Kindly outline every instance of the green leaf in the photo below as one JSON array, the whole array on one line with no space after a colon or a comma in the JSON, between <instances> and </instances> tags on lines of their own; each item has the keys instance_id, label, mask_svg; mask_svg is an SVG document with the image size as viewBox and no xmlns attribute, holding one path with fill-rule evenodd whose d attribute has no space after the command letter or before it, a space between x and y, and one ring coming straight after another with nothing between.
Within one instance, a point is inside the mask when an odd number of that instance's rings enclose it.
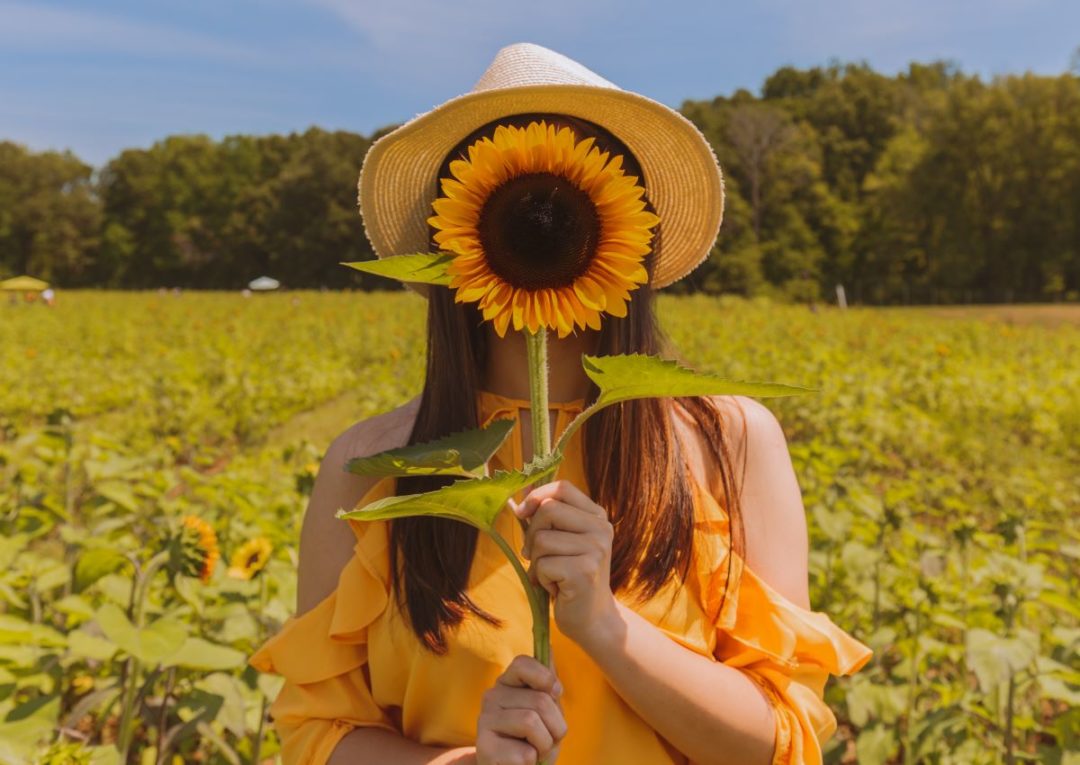
<instances>
[{"instance_id":1,"label":"green leaf","mask_svg":"<svg viewBox=\"0 0 1080 765\"><path fill-rule=\"evenodd\" d=\"M233 676L221 673L214 673L198 681L196 685L197 689L213 696L219 697L222 703L215 715L215 720L236 736L241 738L246 734L244 688L239 679Z\"/></svg>"},{"instance_id":2,"label":"green leaf","mask_svg":"<svg viewBox=\"0 0 1080 765\"><path fill-rule=\"evenodd\" d=\"M564 449L571 435L590 417L604 407L632 399L664 397L723 395L741 395L759 397L793 396L818 391L814 389L775 383L729 380L712 374L697 372L682 366L676 362L642 354L605 356L582 355L584 371L602 391L596 401L582 412L567 426L558 443L557 451Z\"/></svg>"},{"instance_id":3,"label":"green leaf","mask_svg":"<svg viewBox=\"0 0 1080 765\"><path fill-rule=\"evenodd\" d=\"M1038 599L1050 606L1060 609L1076 619L1080 619L1080 605L1077 604L1076 600L1062 593L1046 590L1038 594Z\"/></svg>"},{"instance_id":4,"label":"green leaf","mask_svg":"<svg viewBox=\"0 0 1080 765\"><path fill-rule=\"evenodd\" d=\"M516 492L555 471L562 458L553 456L546 459L533 461L522 471L498 471L491 477L461 480L431 492L420 494L389 497L351 511L339 510L336 517L357 520L384 520L403 517L421 516L442 517L465 522L487 532L493 531L496 518L507 502Z\"/></svg>"},{"instance_id":5,"label":"green leaf","mask_svg":"<svg viewBox=\"0 0 1080 765\"><path fill-rule=\"evenodd\" d=\"M1021 629L1016 637L1003 637L982 628L973 628L966 634L966 650L967 662L978 678L979 685L983 692L988 693L994 688L1008 682L1010 676L1024 669L1034 662L1038 652L1038 635Z\"/></svg>"},{"instance_id":6,"label":"green leaf","mask_svg":"<svg viewBox=\"0 0 1080 765\"><path fill-rule=\"evenodd\" d=\"M351 459L346 464L346 470L359 475L380 477L420 475L454 475L466 477L481 477L484 473L486 463L504 442L514 427L514 419L501 419L490 422L486 428L466 430L429 442L384 451L374 455Z\"/></svg>"},{"instance_id":7,"label":"green leaf","mask_svg":"<svg viewBox=\"0 0 1080 765\"><path fill-rule=\"evenodd\" d=\"M164 617L141 629L137 629L128 619L122 610L114 604L108 603L98 610L95 619L108 638L122 650L148 665L154 665L175 653L183 644L187 638L187 628L177 617Z\"/></svg>"},{"instance_id":8,"label":"green leaf","mask_svg":"<svg viewBox=\"0 0 1080 765\"><path fill-rule=\"evenodd\" d=\"M98 495L131 512L137 512L140 504L130 485L121 481L108 481L95 485L94 490Z\"/></svg>"},{"instance_id":9,"label":"green leaf","mask_svg":"<svg viewBox=\"0 0 1080 765\"><path fill-rule=\"evenodd\" d=\"M875 726L862 730L859 734L856 741L856 748L859 763L867 765L883 765L891 760L898 748L895 731L891 727L883 726Z\"/></svg>"},{"instance_id":10,"label":"green leaf","mask_svg":"<svg viewBox=\"0 0 1080 765\"><path fill-rule=\"evenodd\" d=\"M246 657L244 653L229 647L215 644L198 637L188 637L179 650L163 661L163 666L177 666L203 670L219 670L230 669L242 666Z\"/></svg>"},{"instance_id":11,"label":"green leaf","mask_svg":"<svg viewBox=\"0 0 1080 765\"><path fill-rule=\"evenodd\" d=\"M40 743L49 737L55 730L60 711L60 698L56 695L25 703L8 714L5 722L0 722L0 763L19 763L28 762Z\"/></svg>"},{"instance_id":12,"label":"green leaf","mask_svg":"<svg viewBox=\"0 0 1080 765\"><path fill-rule=\"evenodd\" d=\"M682 366L676 362L642 354L631 354L598 357L582 355L585 372L602 390L597 403L609 404L636 398L719 395L741 395L761 397L773 397L799 395L817 390L775 383L728 380L712 374L698 372Z\"/></svg>"},{"instance_id":13,"label":"green leaf","mask_svg":"<svg viewBox=\"0 0 1080 765\"><path fill-rule=\"evenodd\" d=\"M454 257L453 253L441 252L399 255L365 261L343 262L341 264L360 271L398 280L404 282L443 285L449 285L450 279L447 267Z\"/></svg>"},{"instance_id":14,"label":"green leaf","mask_svg":"<svg viewBox=\"0 0 1080 765\"><path fill-rule=\"evenodd\" d=\"M68 648L71 655L101 661L108 660L116 653L118 646L111 641L91 634L83 630L75 630L68 634Z\"/></svg>"},{"instance_id":15,"label":"green leaf","mask_svg":"<svg viewBox=\"0 0 1080 765\"><path fill-rule=\"evenodd\" d=\"M76 591L81 591L106 575L117 571L130 563L126 556L115 550L109 548L100 547L85 550L76 563L74 574L74 586Z\"/></svg>"},{"instance_id":16,"label":"green leaf","mask_svg":"<svg viewBox=\"0 0 1080 765\"><path fill-rule=\"evenodd\" d=\"M66 645L65 635L46 625L28 622L14 615L0 614L0 644L28 644L43 647L57 647Z\"/></svg>"}]
</instances>

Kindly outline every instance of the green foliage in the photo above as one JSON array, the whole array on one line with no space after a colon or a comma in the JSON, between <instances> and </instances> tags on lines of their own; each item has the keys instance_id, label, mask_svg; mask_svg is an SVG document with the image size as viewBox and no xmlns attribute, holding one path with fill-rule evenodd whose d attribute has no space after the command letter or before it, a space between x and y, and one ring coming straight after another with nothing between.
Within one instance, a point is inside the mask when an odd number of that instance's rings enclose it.
<instances>
[{"instance_id":1,"label":"green foliage","mask_svg":"<svg viewBox=\"0 0 1080 765\"><path fill-rule=\"evenodd\" d=\"M260 712L280 687L280 678L256 674L242 662L295 609L297 544L305 506L324 449L348 425L407 401L418 392L423 360L424 302L412 293L239 295L72 292L49 311L0 306L0 760L111 763L125 677L136 676L132 761L156 760L161 741L166 762L247 763L277 755L276 737ZM997 765L1010 747L1016 762L1068 763L1080 737L1078 660L1080 620L1076 605L1080 493L1080 334L1075 313L1063 306L1005 310L818 309L700 295L659 298L660 318L684 362L719 381L788 380L806 384L813 395L761 396L783 425L808 516L811 603L876 650L873 661L855 676L830 680L825 697L838 719L837 736L825 745L826 763ZM165 543L163 532L187 513L202 517L214 527L223 558L207 581L159 572L146 583L141 625L132 603L133 585ZM254 582L228 577L226 560L246 541L258 535L273 541L273 559ZM162 659L160 645L178 624L184 630L178 648ZM81 749L56 741L61 728L88 736Z\"/></svg>"},{"instance_id":2,"label":"green foliage","mask_svg":"<svg viewBox=\"0 0 1080 765\"><path fill-rule=\"evenodd\" d=\"M813 389L776 383L729 380L712 374L696 372L680 365L675 361L637 354L599 357L583 355L582 360L585 373L600 389L598 399L569 424L556 447L556 452L560 454L572 435L586 420L600 410L613 404L633 399L657 397L742 395L761 397L790 396L813 392Z\"/></svg>"},{"instance_id":3,"label":"green foliage","mask_svg":"<svg viewBox=\"0 0 1080 765\"><path fill-rule=\"evenodd\" d=\"M387 497L355 510L338 512L338 518L372 521L414 516L427 516L448 518L467 523L485 532L493 533L496 518L512 496L520 490L554 472L558 465L558 460L551 459L535 462L522 471L498 471L492 476L459 481L431 492L420 494Z\"/></svg>"},{"instance_id":4,"label":"green foliage","mask_svg":"<svg viewBox=\"0 0 1080 765\"><path fill-rule=\"evenodd\" d=\"M368 476L453 475L468 477L484 475L487 462L499 448L513 429L514 421L509 419L491 421L486 427L460 432L429 442L383 451L367 457L354 458L347 461L345 469L356 474Z\"/></svg>"},{"instance_id":5,"label":"green foliage","mask_svg":"<svg viewBox=\"0 0 1080 765\"><path fill-rule=\"evenodd\" d=\"M395 255L375 260L342 263L342 265L364 272L408 283L418 283L440 285L450 285L450 276L446 268L453 258L453 254L442 252Z\"/></svg>"}]
</instances>

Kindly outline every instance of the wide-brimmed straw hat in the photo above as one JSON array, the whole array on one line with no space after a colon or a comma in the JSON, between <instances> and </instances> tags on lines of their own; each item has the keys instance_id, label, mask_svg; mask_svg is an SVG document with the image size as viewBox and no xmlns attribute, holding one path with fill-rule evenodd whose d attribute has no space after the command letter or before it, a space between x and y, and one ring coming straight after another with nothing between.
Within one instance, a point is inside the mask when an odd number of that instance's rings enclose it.
<instances>
[{"instance_id":1,"label":"wide-brimmed straw hat","mask_svg":"<svg viewBox=\"0 0 1080 765\"><path fill-rule=\"evenodd\" d=\"M632 91L624 90L568 57L536 44L518 43L502 48L472 90L417 116L373 143L365 156L358 183L359 206L367 236L378 258L430 251L427 219L433 214L432 203L440 195L438 172L448 152L477 128L501 117L532 112L565 114L599 124L624 143L640 163L647 196L661 220L651 286L659 289L684 277L706 259L718 235L724 208L723 177L712 146L694 124L674 109Z\"/></svg>"}]
</instances>

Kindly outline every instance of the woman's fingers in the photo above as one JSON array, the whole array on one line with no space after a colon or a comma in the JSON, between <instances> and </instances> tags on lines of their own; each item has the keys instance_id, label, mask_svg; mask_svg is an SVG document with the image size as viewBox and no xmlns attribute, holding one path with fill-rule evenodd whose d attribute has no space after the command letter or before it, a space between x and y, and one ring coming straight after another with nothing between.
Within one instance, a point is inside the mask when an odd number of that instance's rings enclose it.
<instances>
[{"instance_id":1,"label":"woman's fingers","mask_svg":"<svg viewBox=\"0 0 1080 765\"><path fill-rule=\"evenodd\" d=\"M526 687L553 694L557 687L561 692L561 687L554 672L536 659L525 655L518 655L511 662L497 680L498 684L514 687Z\"/></svg>"},{"instance_id":2,"label":"woman's fingers","mask_svg":"<svg viewBox=\"0 0 1080 765\"><path fill-rule=\"evenodd\" d=\"M537 750L530 744L520 739L504 736L489 728L484 728L481 721L481 728L478 734L476 744L476 756L478 765L534 765L540 761Z\"/></svg>"},{"instance_id":3,"label":"woman's fingers","mask_svg":"<svg viewBox=\"0 0 1080 765\"><path fill-rule=\"evenodd\" d=\"M568 480L562 479L536 487L527 494L520 506L520 514L524 517L528 517L541 505L547 500L558 500L574 507L589 514L607 518L607 513L580 489Z\"/></svg>"},{"instance_id":4,"label":"woman's fingers","mask_svg":"<svg viewBox=\"0 0 1080 765\"><path fill-rule=\"evenodd\" d=\"M500 708L481 713L487 717L486 727L500 735L524 740L534 748L542 759L554 746L556 741L537 711L533 709Z\"/></svg>"},{"instance_id":5,"label":"woman's fingers","mask_svg":"<svg viewBox=\"0 0 1080 765\"><path fill-rule=\"evenodd\" d=\"M549 528L534 530L526 550L528 558L535 560L547 555L577 555L587 552L596 546L591 537L585 534Z\"/></svg>"},{"instance_id":6,"label":"woman's fingers","mask_svg":"<svg viewBox=\"0 0 1080 765\"><path fill-rule=\"evenodd\" d=\"M489 698L485 698L484 703L492 708L532 710L538 714L545 727L555 741L561 740L566 733L566 725L560 705L550 694L525 688L517 688L505 687L496 694Z\"/></svg>"},{"instance_id":7,"label":"woman's fingers","mask_svg":"<svg viewBox=\"0 0 1080 765\"><path fill-rule=\"evenodd\" d=\"M526 529L523 550L525 557L534 557L531 547L533 539L538 532L545 529L553 529L583 535L597 535L601 538L611 535L613 527L606 517L602 517L583 512L578 508L557 500L548 500L543 503L533 515Z\"/></svg>"},{"instance_id":8,"label":"woman's fingers","mask_svg":"<svg viewBox=\"0 0 1080 765\"><path fill-rule=\"evenodd\" d=\"M484 694L477 730L477 760L482 765L501 765L505 763L535 763L552 755L567 732L567 726L557 699L562 693L561 686L553 671L531 656L518 655L498 679L495 685Z\"/></svg>"}]
</instances>

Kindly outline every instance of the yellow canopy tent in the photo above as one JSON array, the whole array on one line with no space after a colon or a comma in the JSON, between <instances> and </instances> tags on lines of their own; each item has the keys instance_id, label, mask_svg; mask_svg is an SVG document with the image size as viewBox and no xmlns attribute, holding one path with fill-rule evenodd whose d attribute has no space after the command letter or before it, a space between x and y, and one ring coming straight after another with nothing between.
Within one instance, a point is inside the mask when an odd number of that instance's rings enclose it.
<instances>
[{"instance_id":1,"label":"yellow canopy tent","mask_svg":"<svg viewBox=\"0 0 1080 765\"><path fill-rule=\"evenodd\" d=\"M32 291L42 291L49 286L48 282L28 276L24 275L11 278L0 282L0 290L25 292Z\"/></svg>"}]
</instances>

